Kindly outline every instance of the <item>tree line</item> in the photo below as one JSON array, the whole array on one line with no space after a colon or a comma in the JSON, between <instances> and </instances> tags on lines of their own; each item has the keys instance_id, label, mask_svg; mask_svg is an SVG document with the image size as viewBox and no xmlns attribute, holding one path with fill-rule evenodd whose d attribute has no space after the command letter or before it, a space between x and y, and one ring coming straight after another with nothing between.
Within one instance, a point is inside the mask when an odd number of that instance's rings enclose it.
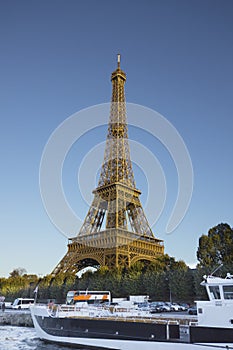
<instances>
[{"instance_id":1,"label":"tree line","mask_svg":"<svg viewBox=\"0 0 233 350\"><path fill-rule=\"evenodd\" d=\"M207 235L202 235L199 240L199 244L197 252L198 263L195 269L191 269L186 265L184 261L178 261L166 254L158 258L155 262L147 263L140 261L128 268L122 267L110 269L107 267L101 267L95 272L86 271L80 278L75 275L68 273L62 273L55 276L50 274L40 279L37 275L27 274L24 269L16 269L11 272L9 278L0 278L0 295L5 296L7 301L12 301L18 297L33 297L36 286L38 286L38 299L55 299L59 302L64 302L68 291L71 290L110 290L113 297L126 297L130 295L149 295L152 300L157 300L183 302L193 303L194 299L206 299L205 289L199 285L204 274L210 274L216 267L221 266L218 271L218 275L225 277L227 272L233 273L233 229L227 224L219 224L209 230Z\"/></svg>"}]
</instances>

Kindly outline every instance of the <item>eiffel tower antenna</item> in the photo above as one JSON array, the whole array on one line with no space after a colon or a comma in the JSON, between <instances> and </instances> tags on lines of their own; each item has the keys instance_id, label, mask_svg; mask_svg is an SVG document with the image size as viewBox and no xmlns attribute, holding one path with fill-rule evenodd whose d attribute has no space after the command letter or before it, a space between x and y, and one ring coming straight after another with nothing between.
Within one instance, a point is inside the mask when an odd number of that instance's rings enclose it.
<instances>
[{"instance_id":1,"label":"eiffel tower antenna","mask_svg":"<svg viewBox=\"0 0 233 350\"><path fill-rule=\"evenodd\" d=\"M124 88L126 80L126 74L122 71L120 66L121 60L121 55L117 54L117 69L111 74L112 88L112 95L107 137L104 156L97 188L93 191L94 197L91 205L81 228L76 237L71 238L68 247L68 252L54 270L53 274L70 271L75 273L81 268L89 265L96 266L96 265L112 267L117 266L130 266L138 260L142 260L153 261L160 255L164 254L164 250L163 241L155 238L143 210L139 197L141 193L136 187L130 154L130 150L128 136L128 129L126 111L125 92Z\"/></svg>"}]
</instances>

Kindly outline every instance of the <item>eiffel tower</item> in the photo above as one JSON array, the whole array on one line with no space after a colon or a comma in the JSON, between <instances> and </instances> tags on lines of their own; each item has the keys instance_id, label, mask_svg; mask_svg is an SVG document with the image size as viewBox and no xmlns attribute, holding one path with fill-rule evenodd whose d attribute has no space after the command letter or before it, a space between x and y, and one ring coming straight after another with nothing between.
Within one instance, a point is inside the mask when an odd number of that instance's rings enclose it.
<instances>
[{"instance_id":1,"label":"eiffel tower","mask_svg":"<svg viewBox=\"0 0 233 350\"><path fill-rule=\"evenodd\" d=\"M156 260L158 256L164 254L164 248L162 240L155 238L143 210L139 197L141 193L136 187L134 177L130 156L124 87L126 79L126 74L120 69L120 55L117 56L117 69L113 72L111 77L112 85L112 96L108 129L104 158L99 178L98 187L93 191L94 197L83 224L77 236L69 239L68 247L68 251L60 262L53 271L52 274L64 273L67 272L76 273L81 269L88 266L106 266L110 268L120 266L128 267L139 260L150 261Z\"/></svg>"}]
</instances>

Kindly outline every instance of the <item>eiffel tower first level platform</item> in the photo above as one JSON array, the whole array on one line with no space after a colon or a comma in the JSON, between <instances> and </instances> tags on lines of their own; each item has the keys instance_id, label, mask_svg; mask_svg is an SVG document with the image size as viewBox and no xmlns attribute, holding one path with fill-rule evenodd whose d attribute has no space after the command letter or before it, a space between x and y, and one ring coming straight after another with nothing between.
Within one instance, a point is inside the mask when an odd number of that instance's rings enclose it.
<instances>
[{"instance_id":1,"label":"eiffel tower first level platform","mask_svg":"<svg viewBox=\"0 0 233 350\"><path fill-rule=\"evenodd\" d=\"M82 226L77 236L70 238L68 245L68 251L60 262L52 272L54 274L70 272L71 273L76 273L81 269L88 266L129 267L136 262L140 260L145 261L155 261L159 256L164 254L164 248L163 241L155 237L150 227L142 207L139 197L141 193L136 187L130 155L124 86L127 77L120 67L120 55L118 55L118 62L117 69L113 72L111 77L112 85L112 96L108 129L104 158L99 179L98 186L93 192L93 200Z\"/></svg>"}]
</instances>

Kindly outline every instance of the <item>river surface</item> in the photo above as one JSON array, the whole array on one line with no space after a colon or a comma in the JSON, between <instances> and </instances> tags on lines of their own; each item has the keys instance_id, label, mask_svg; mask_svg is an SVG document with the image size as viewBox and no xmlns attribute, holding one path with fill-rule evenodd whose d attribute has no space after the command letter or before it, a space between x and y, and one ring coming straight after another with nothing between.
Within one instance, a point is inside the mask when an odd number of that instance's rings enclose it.
<instances>
[{"instance_id":1,"label":"river surface","mask_svg":"<svg viewBox=\"0 0 233 350\"><path fill-rule=\"evenodd\" d=\"M70 350L70 348L62 346L51 344L46 344L38 339L35 332L34 328L25 327L5 326L0 326L0 350ZM81 350L81 347L76 349Z\"/></svg>"}]
</instances>

